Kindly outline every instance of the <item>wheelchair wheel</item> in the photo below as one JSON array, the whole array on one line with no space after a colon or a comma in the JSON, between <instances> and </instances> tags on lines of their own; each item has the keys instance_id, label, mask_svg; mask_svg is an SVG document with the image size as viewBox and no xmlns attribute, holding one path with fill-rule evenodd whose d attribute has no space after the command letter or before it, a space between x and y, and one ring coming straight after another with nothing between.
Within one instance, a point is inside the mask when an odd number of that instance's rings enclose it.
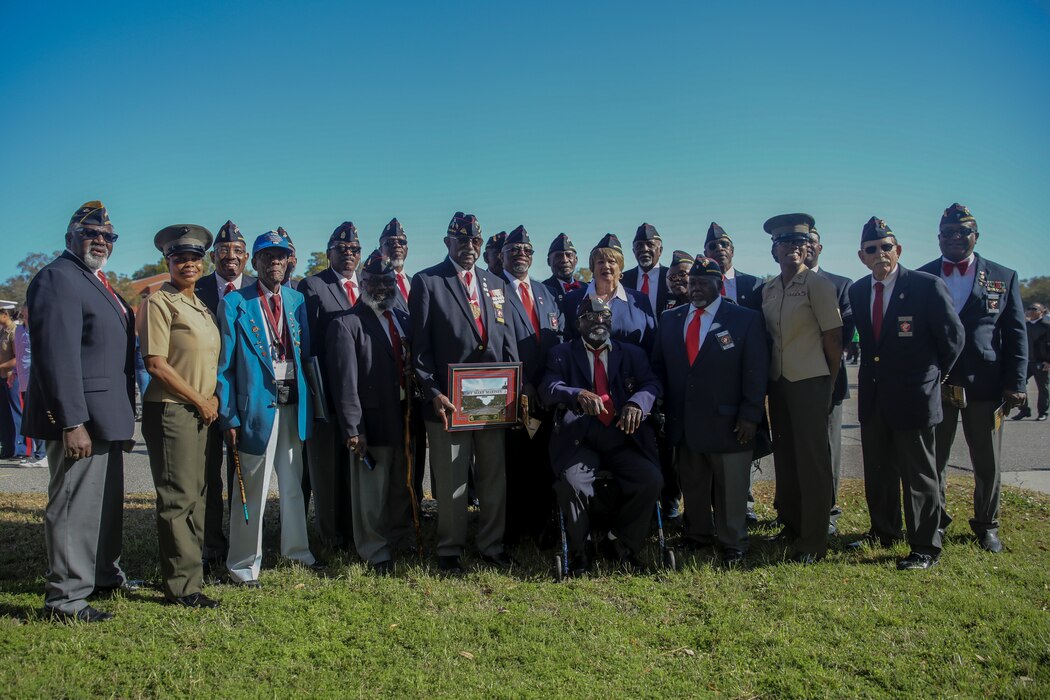
<instances>
[{"instance_id":1,"label":"wheelchair wheel","mask_svg":"<svg viewBox=\"0 0 1050 700\"><path fill-rule=\"evenodd\" d=\"M554 557L555 565L554 578L556 582L562 582L564 578L564 569L563 560L561 555L557 555Z\"/></svg>"},{"instance_id":2,"label":"wheelchair wheel","mask_svg":"<svg viewBox=\"0 0 1050 700\"><path fill-rule=\"evenodd\" d=\"M672 571L677 571L677 564L674 551L673 549L668 548L664 550L663 559L664 567Z\"/></svg>"}]
</instances>

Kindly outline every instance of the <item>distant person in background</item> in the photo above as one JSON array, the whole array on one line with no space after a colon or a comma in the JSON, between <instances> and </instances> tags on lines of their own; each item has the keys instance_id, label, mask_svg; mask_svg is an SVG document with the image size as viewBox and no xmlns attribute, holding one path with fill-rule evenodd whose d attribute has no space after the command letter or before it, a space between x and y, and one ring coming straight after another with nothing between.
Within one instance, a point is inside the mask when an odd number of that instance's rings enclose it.
<instances>
[{"instance_id":1,"label":"distant person in background","mask_svg":"<svg viewBox=\"0 0 1050 700\"><path fill-rule=\"evenodd\" d=\"M550 244L547 254L547 264L553 274L542 282L555 293L557 303L564 313L563 303L565 295L581 286L575 278L575 273L578 262L577 251L573 243L566 233L560 233Z\"/></svg>"},{"instance_id":2,"label":"distant person in background","mask_svg":"<svg viewBox=\"0 0 1050 700\"><path fill-rule=\"evenodd\" d=\"M852 365L857 365L859 358L859 335L855 328L853 335L846 349L845 358L848 363Z\"/></svg>"},{"instance_id":3,"label":"distant person in background","mask_svg":"<svg viewBox=\"0 0 1050 700\"><path fill-rule=\"evenodd\" d=\"M658 264L662 253L662 239L655 227L647 223L643 223L637 228L632 245L633 253L638 265L622 274L622 282L627 288L638 291L647 298L658 325L658 318L661 311L666 308L668 293L666 278L668 269Z\"/></svg>"},{"instance_id":4,"label":"distant person in background","mask_svg":"<svg viewBox=\"0 0 1050 700\"><path fill-rule=\"evenodd\" d=\"M672 259L667 271L666 280L669 294L664 308L657 311L661 316L664 311L684 305L689 304L689 273L695 260L687 251L675 250L672 254Z\"/></svg>"},{"instance_id":5,"label":"distant person in background","mask_svg":"<svg viewBox=\"0 0 1050 700\"><path fill-rule=\"evenodd\" d=\"M137 334L136 333L135 348L135 371L136 383L138 387L140 402L146 391L150 380L150 376L145 366ZM145 301L151 293L151 288L147 286L140 292L139 305L136 309L136 315L138 315Z\"/></svg>"},{"instance_id":6,"label":"distant person in background","mask_svg":"<svg viewBox=\"0 0 1050 700\"><path fill-rule=\"evenodd\" d=\"M501 231L488 238L486 243L483 256L487 268L489 272L498 277L502 277L503 271L502 249L508 235L506 231Z\"/></svg>"},{"instance_id":7,"label":"distant person in background","mask_svg":"<svg viewBox=\"0 0 1050 700\"><path fill-rule=\"evenodd\" d=\"M13 316L15 304L6 302L0 308L0 459L19 459L25 455L25 443L21 435L21 400L17 388L11 378L15 372L15 350L14 339L16 326Z\"/></svg>"},{"instance_id":8,"label":"distant person in background","mask_svg":"<svg viewBox=\"0 0 1050 700\"><path fill-rule=\"evenodd\" d=\"M217 421L210 423L205 465L206 499L202 556L204 560L204 575L206 579L214 579L225 570L228 542L224 529L225 519L224 504L234 498L234 464L231 456L226 455L226 469L227 499L223 500L223 460L226 452L223 433ZM220 228L209 256L215 268L213 273L202 278L194 286L194 292L217 320L220 301L229 293L243 288L250 289L256 284L256 278L245 273L248 257L245 239L236 224L229 220Z\"/></svg>"},{"instance_id":9,"label":"distant person in background","mask_svg":"<svg viewBox=\"0 0 1050 700\"><path fill-rule=\"evenodd\" d=\"M21 404L24 411L26 394L28 390L31 370L31 343L29 333L28 306L24 305L21 310L21 323L16 327L15 334L16 378ZM30 438L27 441L27 455L23 462L24 466L37 467L47 465L45 449L46 444L45 440L34 440Z\"/></svg>"},{"instance_id":10,"label":"distant person in background","mask_svg":"<svg viewBox=\"0 0 1050 700\"><path fill-rule=\"evenodd\" d=\"M286 286L291 286L291 282L297 266L297 258L295 246L288 232L282 227L278 226L276 233L281 237L287 241L290 253L288 259L288 264L284 279L281 283Z\"/></svg>"},{"instance_id":11,"label":"distant person in background","mask_svg":"<svg viewBox=\"0 0 1050 700\"><path fill-rule=\"evenodd\" d=\"M213 314L193 291L203 272L203 256L212 243L212 233L198 225L173 225L158 231L153 242L166 258L171 279L141 305L137 327L146 365L153 378L143 399L142 428L156 491L156 518L164 596L169 603L191 608L216 608L219 603L203 594L203 550L206 480L205 467L209 427L217 418L218 401L215 395L220 336Z\"/></svg>"},{"instance_id":12,"label":"distant person in background","mask_svg":"<svg viewBox=\"0 0 1050 700\"><path fill-rule=\"evenodd\" d=\"M1028 306L1025 312L1028 349L1027 379L1035 378L1037 393L1037 421L1046 421L1050 412L1050 320L1045 306L1039 303L1033 303ZM1031 406L1025 405L1012 420L1019 420L1032 416Z\"/></svg>"},{"instance_id":13,"label":"distant person in background","mask_svg":"<svg viewBox=\"0 0 1050 700\"><path fill-rule=\"evenodd\" d=\"M102 271L118 239L104 206L96 200L79 207L70 220L65 238L66 250L34 276L27 293L34 362L30 378L23 432L30 438L46 440L50 480L43 527L49 560L45 586L45 615L58 620L100 622L113 616L88 605L87 598L95 593L133 587L120 567L124 497L123 450L130 451L134 436L134 311L114 290Z\"/></svg>"}]
</instances>

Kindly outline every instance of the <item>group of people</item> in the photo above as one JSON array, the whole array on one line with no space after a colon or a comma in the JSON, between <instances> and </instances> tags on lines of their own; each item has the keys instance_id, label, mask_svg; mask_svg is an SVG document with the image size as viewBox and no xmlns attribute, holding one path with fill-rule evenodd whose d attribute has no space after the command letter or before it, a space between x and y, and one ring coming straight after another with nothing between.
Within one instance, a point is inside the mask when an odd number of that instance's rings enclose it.
<instances>
[{"instance_id":1,"label":"group of people","mask_svg":"<svg viewBox=\"0 0 1050 700\"><path fill-rule=\"evenodd\" d=\"M976 476L972 528L982 548L997 553L1000 458L995 434L1005 413L1024 404L1029 350L1016 273L975 253L979 229L969 209L954 203L941 217L938 236L942 257L912 271L899 263L903 247L886 222L873 217L861 228L858 258L872 273L855 283L820 268L821 238L809 214L776 215L764 224L780 274L764 282L735 268L732 236L712 222L699 256L676 250L664 267L661 235L651 224L639 225L630 247L638 266L626 270L621 240L608 233L589 250L590 281L581 282L575 243L562 233L547 248L548 279L533 277L536 248L524 226L484 239L476 216L456 212L444 233L447 258L409 277L407 233L393 218L366 256L355 224L342 222L327 240L328 269L290 285L295 245L281 228L247 241L230 220L214 236L198 224L169 225L154 236L171 278L135 311L111 288L103 269L118 237L103 205L95 200L77 209L66 231L66 250L32 279L28 294L30 329L37 342L22 432L46 442L51 478L45 521L48 556L45 609L53 618L98 621L111 616L89 605L91 595L130 585L120 566L124 460L134 434L135 336L151 380L142 397L142 430L157 491L157 522L164 595L170 603L199 608L219 605L201 591L205 578L225 570L234 584L259 588L263 518L272 475L278 478L282 555L321 572L327 564L311 550L306 515L312 497L320 544L330 551L353 548L377 574L391 574L398 555L421 550L418 509L427 454L437 510L437 566L447 574L463 572L471 501L479 506L474 544L484 564L504 570L516 565L506 547L528 537L543 543L553 523L565 528L571 575L585 575L600 552L636 571L655 503L682 520L682 548L717 547L726 568L746 562L754 460L773 450L779 535L795 561L810 565L825 556L835 524L845 377L843 348L857 330L860 347L859 405L870 532L853 546L884 545L906 538L912 551L897 567L922 570L937 563L949 518L944 499L947 456L960 418ZM521 372L522 426L455 431L450 365L515 363ZM600 482L615 485L616 508L599 523L590 517ZM1037 372L1046 372L1048 355L1033 356ZM215 263L215 274L202 276L205 254ZM257 279L244 273L250 256Z\"/></svg>"}]
</instances>

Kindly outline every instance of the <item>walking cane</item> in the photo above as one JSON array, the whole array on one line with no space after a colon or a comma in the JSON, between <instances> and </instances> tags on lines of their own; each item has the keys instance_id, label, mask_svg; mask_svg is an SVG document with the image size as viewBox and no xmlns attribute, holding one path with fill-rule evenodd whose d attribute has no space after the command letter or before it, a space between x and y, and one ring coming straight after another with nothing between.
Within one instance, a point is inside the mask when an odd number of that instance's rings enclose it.
<instances>
[{"instance_id":1,"label":"walking cane","mask_svg":"<svg viewBox=\"0 0 1050 700\"><path fill-rule=\"evenodd\" d=\"M424 551L419 509L419 504L414 485L414 465L410 426L412 411L412 366L410 361L411 355L407 342L403 345L405 357L403 362L406 403L404 419L404 450L407 469L406 485L410 496L412 513L418 556L422 559Z\"/></svg>"},{"instance_id":2,"label":"walking cane","mask_svg":"<svg viewBox=\"0 0 1050 700\"><path fill-rule=\"evenodd\" d=\"M249 520L249 513L246 499L246 495L243 480L239 454L236 444L231 441L227 441L230 450L234 461L235 469L244 513L245 523L248 524Z\"/></svg>"}]
</instances>

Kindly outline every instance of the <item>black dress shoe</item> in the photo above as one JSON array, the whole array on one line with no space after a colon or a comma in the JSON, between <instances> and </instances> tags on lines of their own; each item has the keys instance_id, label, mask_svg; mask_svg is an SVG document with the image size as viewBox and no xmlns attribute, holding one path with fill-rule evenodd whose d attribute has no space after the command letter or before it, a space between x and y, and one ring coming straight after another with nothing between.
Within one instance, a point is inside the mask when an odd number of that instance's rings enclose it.
<instances>
[{"instance_id":1,"label":"black dress shoe","mask_svg":"<svg viewBox=\"0 0 1050 700\"><path fill-rule=\"evenodd\" d=\"M1030 408L1025 407L1025 408L1020 409L1018 413L1011 418L1012 420L1016 421L1024 419L1030 417L1032 414Z\"/></svg>"},{"instance_id":2,"label":"black dress shoe","mask_svg":"<svg viewBox=\"0 0 1050 700\"><path fill-rule=\"evenodd\" d=\"M937 564L938 558L934 556L913 551L904 559L898 561L897 566L897 570L926 570Z\"/></svg>"},{"instance_id":3,"label":"black dress shoe","mask_svg":"<svg viewBox=\"0 0 1050 700\"><path fill-rule=\"evenodd\" d=\"M759 521L758 517L753 508L747 508L745 518L746 526L750 528L758 525Z\"/></svg>"},{"instance_id":4,"label":"black dress shoe","mask_svg":"<svg viewBox=\"0 0 1050 700\"><path fill-rule=\"evenodd\" d=\"M235 586L251 589L261 589L262 587L260 581L256 579L245 581L234 581Z\"/></svg>"},{"instance_id":5,"label":"black dress shoe","mask_svg":"<svg viewBox=\"0 0 1050 700\"><path fill-rule=\"evenodd\" d=\"M641 574L646 572L646 565L632 553L625 552L620 556L619 565L622 571L629 574Z\"/></svg>"},{"instance_id":6,"label":"black dress shoe","mask_svg":"<svg viewBox=\"0 0 1050 700\"><path fill-rule=\"evenodd\" d=\"M586 554L575 554L569 564L568 571L569 575L575 577L585 576L592 570L592 563Z\"/></svg>"},{"instance_id":7,"label":"black dress shoe","mask_svg":"<svg viewBox=\"0 0 1050 700\"><path fill-rule=\"evenodd\" d=\"M1003 547L996 532L992 531L988 531L978 537L980 547L986 551L993 553L998 553L1002 551Z\"/></svg>"},{"instance_id":8,"label":"black dress shoe","mask_svg":"<svg viewBox=\"0 0 1050 700\"><path fill-rule=\"evenodd\" d=\"M1036 420L1040 422L1044 422L1048 420L1048 415L1050 415L1050 414L1044 413L1040 413L1036 419Z\"/></svg>"},{"instance_id":9,"label":"black dress shoe","mask_svg":"<svg viewBox=\"0 0 1050 700\"><path fill-rule=\"evenodd\" d=\"M136 592L140 590L145 586L144 581L136 579L127 579L117 587L96 587L92 593L92 597L97 597L106 598L111 597L119 592L126 594Z\"/></svg>"},{"instance_id":10,"label":"black dress shoe","mask_svg":"<svg viewBox=\"0 0 1050 700\"><path fill-rule=\"evenodd\" d=\"M728 549L724 552L721 564L722 568L726 569L730 569L742 567L745 563L745 555L743 551L732 549Z\"/></svg>"},{"instance_id":11,"label":"black dress shoe","mask_svg":"<svg viewBox=\"0 0 1050 700\"><path fill-rule=\"evenodd\" d=\"M792 542L795 538L794 534L788 527L783 527L779 532L774 535L765 538L765 541L775 543L785 544Z\"/></svg>"},{"instance_id":12,"label":"black dress shoe","mask_svg":"<svg viewBox=\"0 0 1050 700\"><path fill-rule=\"evenodd\" d=\"M377 575L382 576L393 576L395 572L394 562L391 560L386 560L369 564L370 569Z\"/></svg>"},{"instance_id":13,"label":"black dress shoe","mask_svg":"<svg viewBox=\"0 0 1050 700\"><path fill-rule=\"evenodd\" d=\"M444 556L438 555L438 567L440 571L446 574L463 574L464 570L461 559L460 557L454 555Z\"/></svg>"},{"instance_id":14,"label":"black dress shoe","mask_svg":"<svg viewBox=\"0 0 1050 700\"><path fill-rule=\"evenodd\" d=\"M195 593L166 600L167 604L177 605L190 608L207 609L211 609L219 607L219 602L209 598L202 593Z\"/></svg>"},{"instance_id":15,"label":"black dress shoe","mask_svg":"<svg viewBox=\"0 0 1050 700\"><path fill-rule=\"evenodd\" d=\"M66 622L78 622L93 623L102 622L113 618L113 614L106 612L100 611L88 605L74 613L62 611L54 608L44 607L44 616L51 621Z\"/></svg>"},{"instance_id":16,"label":"black dress shoe","mask_svg":"<svg viewBox=\"0 0 1050 700\"><path fill-rule=\"evenodd\" d=\"M684 537L679 540L678 548L687 551L694 552L710 548L714 545L714 538L706 537L696 538Z\"/></svg>"},{"instance_id":17,"label":"black dress shoe","mask_svg":"<svg viewBox=\"0 0 1050 700\"><path fill-rule=\"evenodd\" d=\"M854 551L867 547L879 547L888 548L893 545L893 539L885 538L881 537L869 532L864 535L859 539L845 545L846 549Z\"/></svg>"},{"instance_id":18,"label":"black dress shoe","mask_svg":"<svg viewBox=\"0 0 1050 700\"><path fill-rule=\"evenodd\" d=\"M518 564L514 559L504 552L500 552L493 555L488 555L482 554L481 559L491 566L500 570L508 570Z\"/></svg>"},{"instance_id":19,"label":"black dress shoe","mask_svg":"<svg viewBox=\"0 0 1050 700\"><path fill-rule=\"evenodd\" d=\"M811 565L815 564L821 560L823 556L811 553L803 552L799 552L792 555L790 559L792 562L804 565Z\"/></svg>"},{"instance_id":20,"label":"black dress shoe","mask_svg":"<svg viewBox=\"0 0 1050 700\"><path fill-rule=\"evenodd\" d=\"M326 571L328 567L328 563L324 559L315 558L315 561L307 567L312 571L319 573Z\"/></svg>"}]
</instances>

